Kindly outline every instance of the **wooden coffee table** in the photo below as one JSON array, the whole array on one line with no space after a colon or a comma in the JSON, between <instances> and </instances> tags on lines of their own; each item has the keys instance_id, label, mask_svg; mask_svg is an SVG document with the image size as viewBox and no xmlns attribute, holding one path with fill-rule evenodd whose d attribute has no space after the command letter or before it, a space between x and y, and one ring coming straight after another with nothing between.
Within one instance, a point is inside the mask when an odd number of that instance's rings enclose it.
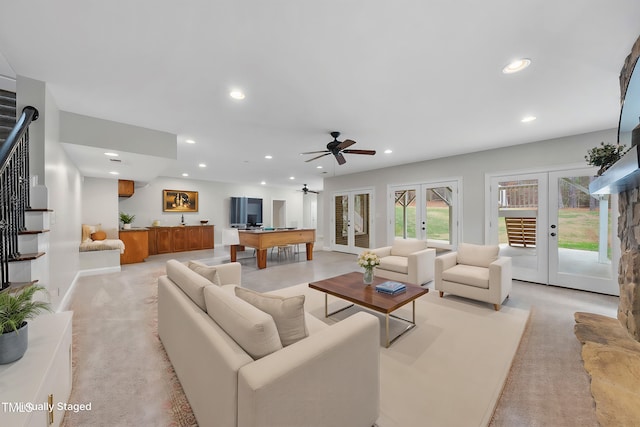
<instances>
[{"instance_id":1,"label":"wooden coffee table","mask_svg":"<svg viewBox=\"0 0 640 427\"><path fill-rule=\"evenodd\" d=\"M373 284L366 286L363 282L363 272L352 272L320 281L309 283L309 287L325 293L325 317L331 316L356 304L375 311L385 315L386 339L386 348L408 331L415 327L415 300L428 293L429 289L410 284L405 284L407 288L405 292L395 295L380 293L375 290L375 286L388 280L383 278L375 277ZM389 316L406 322L410 325L392 340L389 335ZM329 294L354 303L331 313L328 312L328 298ZM410 302L412 302L413 315L411 320L406 319L390 314L394 311Z\"/></svg>"}]
</instances>

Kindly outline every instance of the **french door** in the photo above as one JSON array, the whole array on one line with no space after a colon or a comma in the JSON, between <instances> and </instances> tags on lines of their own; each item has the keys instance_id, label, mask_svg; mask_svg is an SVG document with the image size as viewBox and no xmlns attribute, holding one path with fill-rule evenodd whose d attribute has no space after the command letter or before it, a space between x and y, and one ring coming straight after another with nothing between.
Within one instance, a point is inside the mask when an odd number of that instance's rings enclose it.
<instances>
[{"instance_id":1,"label":"french door","mask_svg":"<svg viewBox=\"0 0 640 427\"><path fill-rule=\"evenodd\" d=\"M611 203L617 203L616 196L591 196L588 191L589 182L593 179L593 168L585 168L541 173L493 176L490 180L490 203L487 242L500 245L500 254L512 257L513 277L522 280L546 284L550 284L614 295L618 293L616 273L619 254L619 245L616 240L617 210L611 208Z\"/></svg>"},{"instance_id":2,"label":"french door","mask_svg":"<svg viewBox=\"0 0 640 427\"><path fill-rule=\"evenodd\" d=\"M459 223L458 218L459 204L458 181L445 181L411 185L391 186L389 193L391 211L389 215L392 222L389 228L389 241L398 238L411 238L427 240L430 247L452 249L457 245Z\"/></svg>"},{"instance_id":3,"label":"french door","mask_svg":"<svg viewBox=\"0 0 640 427\"><path fill-rule=\"evenodd\" d=\"M337 251L357 254L370 247L373 240L373 223L371 211L372 207L373 189L359 190L334 193L332 200L332 213L333 211L331 245L332 249Z\"/></svg>"}]
</instances>

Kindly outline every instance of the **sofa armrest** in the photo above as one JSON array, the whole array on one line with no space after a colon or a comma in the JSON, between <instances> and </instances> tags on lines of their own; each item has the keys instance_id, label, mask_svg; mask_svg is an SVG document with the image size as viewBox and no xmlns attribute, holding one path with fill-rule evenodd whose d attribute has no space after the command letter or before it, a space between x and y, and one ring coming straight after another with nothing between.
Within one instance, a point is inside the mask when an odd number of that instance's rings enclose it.
<instances>
[{"instance_id":1,"label":"sofa armrest","mask_svg":"<svg viewBox=\"0 0 640 427\"><path fill-rule=\"evenodd\" d=\"M408 255L408 264L409 280L411 283L422 284L426 283L434 279L434 267L436 254L436 250L432 248L428 248ZM416 277L410 277L415 273Z\"/></svg>"},{"instance_id":2,"label":"sofa armrest","mask_svg":"<svg viewBox=\"0 0 640 427\"><path fill-rule=\"evenodd\" d=\"M509 257L500 257L489 265L489 286L490 292L495 294L500 296L499 301L503 301L510 293L512 284L512 259Z\"/></svg>"},{"instance_id":3,"label":"sofa armrest","mask_svg":"<svg viewBox=\"0 0 640 427\"><path fill-rule=\"evenodd\" d=\"M444 290L442 283L442 275L443 271L453 267L457 264L457 252L450 252L439 256L435 258L435 290Z\"/></svg>"},{"instance_id":4,"label":"sofa armrest","mask_svg":"<svg viewBox=\"0 0 640 427\"><path fill-rule=\"evenodd\" d=\"M392 255L391 254L391 246L386 246L388 247L384 247L368 250L371 252L375 254L380 258L388 256Z\"/></svg>"},{"instance_id":5,"label":"sofa armrest","mask_svg":"<svg viewBox=\"0 0 640 427\"><path fill-rule=\"evenodd\" d=\"M375 423L379 414L379 353L380 349L379 320L371 314L359 312L294 344L242 367L238 376L238 427L295 426L315 427L340 426L369 427Z\"/></svg>"},{"instance_id":6,"label":"sofa armrest","mask_svg":"<svg viewBox=\"0 0 640 427\"><path fill-rule=\"evenodd\" d=\"M241 285L241 264L238 262L230 262L232 263L221 264L215 266L216 270L217 271L222 285L227 285L232 284Z\"/></svg>"}]
</instances>

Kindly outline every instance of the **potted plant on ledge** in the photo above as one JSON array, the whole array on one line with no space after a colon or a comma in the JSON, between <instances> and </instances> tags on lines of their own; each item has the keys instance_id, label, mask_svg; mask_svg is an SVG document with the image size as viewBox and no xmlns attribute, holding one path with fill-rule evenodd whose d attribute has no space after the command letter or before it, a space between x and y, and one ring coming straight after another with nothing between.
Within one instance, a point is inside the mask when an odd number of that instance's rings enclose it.
<instances>
[{"instance_id":1,"label":"potted plant on ledge","mask_svg":"<svg viewBox=\"0 0 640 427\"><path fill-rule=\"evenodd\" d=\"M589 150L585 159L589 165L598 166L601 168L597 172L597 176L600 176L626 153L625 149L625 145L605 143L601 142L600 146L595 147Z\"/></svg>"},{"instance_id":2,"label":"potted plant on ledge","mask_svg":"<svg viewBox=\"0 0 640 427\"><path fill-rule=\"evenodd\" d=\"M121 212L120 212L119 216L120 220L123 224L123 229L129 229L131 228L131 224L134 220L135 219L135 215L131 215Z\"/></svg>"},{"instance_id":3,"label":"potted plant on ledge","mask_svg":"<svg viewBox=\"0 0 640 427\"><path fill-rule=\"evenodd\" d=\"M51 311L49 303L44 301L34 301L33 297L36 292L45 290L43 286L30 285L21 290L13 292L6 290L0 293L0 364L5 364L13 362L21 358L27 350L28 340L28 324L26 320L34 318L43 311Z\"/></svg>"}]
</instances>

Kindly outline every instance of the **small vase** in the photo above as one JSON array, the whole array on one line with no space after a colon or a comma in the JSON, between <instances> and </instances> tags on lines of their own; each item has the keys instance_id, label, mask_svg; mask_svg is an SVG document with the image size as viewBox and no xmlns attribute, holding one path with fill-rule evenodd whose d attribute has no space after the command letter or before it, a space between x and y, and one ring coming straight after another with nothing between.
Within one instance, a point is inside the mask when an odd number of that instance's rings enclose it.
<instances>
[{"instance_id":1,"label":"small vase","mask_svg":"<svg viewBox=\"0 0 640 427\"><path fill-rule=\"evenodd\" d=\"M126 229L131 229L131 224L123 224L123 229L128 230Z\"/></svg>"},{"instance_id":2,"label":"small vase","mask_svg":"<svg viewBox=\"0 0 640 427\"><path fill-rule=\"evenodd\" d=\"M363 280L364 284L369 285L371 285L373 282L374 276L373 272L373 268L366 268L364 269Z\"/></svg>"}]
</instances>

